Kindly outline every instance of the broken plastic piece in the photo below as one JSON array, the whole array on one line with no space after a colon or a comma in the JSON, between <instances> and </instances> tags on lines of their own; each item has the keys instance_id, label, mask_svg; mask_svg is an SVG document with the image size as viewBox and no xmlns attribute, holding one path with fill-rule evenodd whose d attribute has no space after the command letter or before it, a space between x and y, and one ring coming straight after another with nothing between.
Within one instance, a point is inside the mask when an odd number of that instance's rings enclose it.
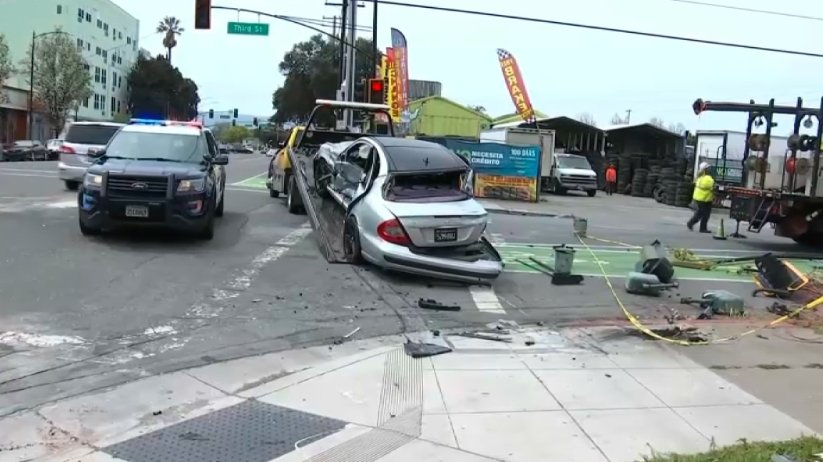
<instances>
[{"instance_id":1,"label":"broken plastic piece","mask_svg":"<svg viewBox=\"0 0 823 462\"><path fill-rule=\"evenodd\" d=\"M423 309L427 309L443 311L460 311L462 308L458 305L445 305L440 303L435 300L431 299L422 299L422 298L418 300L418 306Z\"/></svg>"},{"instance_id":2,"label":"broken plastic piece","mask_svg":"<svg viewBox=\"0 0 823 462\"><path fill-rule=\"evenodd\" d=\"M404 345L404 349L405 353L413 358L422 358L447 353L452 352L451 348L445 346L429 343L407 341Z\"/></svg>"}]
</instances>

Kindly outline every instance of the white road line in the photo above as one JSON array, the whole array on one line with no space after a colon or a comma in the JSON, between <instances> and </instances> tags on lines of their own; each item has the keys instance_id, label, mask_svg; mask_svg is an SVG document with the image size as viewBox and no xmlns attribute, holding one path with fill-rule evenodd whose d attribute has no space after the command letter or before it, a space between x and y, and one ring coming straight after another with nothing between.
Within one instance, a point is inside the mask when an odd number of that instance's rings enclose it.
<instances>
[{"instance_id":1,"label":"white road line","mask_svg":"<svg viewBox=\"0 0 823 462\"><path fill-rule=\"evenodd\" d=\"M479 311L489 313L505 314L506 313L492 287L474 285L469 287L469 290L473 300Z\"/></svg>"},{"instance_id":2,"label":"white road line","mask_svg":"<svg viewBox=\"0 0 823 462\"><path fill-rule=\"evenodd\" d=\"M27 177L55 178L58 178L56 173L49 174L41 173L26 173L7 171L0 171L0 175L12 176Z\"/></svg>"},{"instance_id":3,"label":"white road line","mask_svg":"<svg viewBox=\"0 0 823 462\"><path fill-rule=\"evenodd\" d=\"M75 208L77 207L77 200L70 200L66 201L63 201L51 203L47 205L50 208L56 208L60 209Z\"/></svg>"},{"instance_id":4,"label":"white road line","mask_svg":"<svg viewBox=\"0 0 823 462\"><path fill-rule=\"evenodd\" d=\"M57 174L56 170L48 170L30 169L14 168L10 168L0 167L0 172L11 172L34 173L38 173Z\"/></svg>"}]
</instances>

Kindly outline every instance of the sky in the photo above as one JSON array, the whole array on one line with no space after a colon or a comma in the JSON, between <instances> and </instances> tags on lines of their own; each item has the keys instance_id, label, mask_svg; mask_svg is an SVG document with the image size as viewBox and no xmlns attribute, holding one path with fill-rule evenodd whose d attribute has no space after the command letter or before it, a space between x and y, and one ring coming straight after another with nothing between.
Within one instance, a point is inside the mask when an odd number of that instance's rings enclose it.
<instances>
[{"instance_id":1,"label":"sky","mask_svg":"<svg viewBox=\"0 0 823 462\"><path fill-rule=\"evenodd\" d=\"M695 99L746 102L750 99L765 103L772 97L779 103L793 105L799 95L810 106L819 106L822 93L823 59L746 50L503 19L381 5L378 10L378 43L381 49L390 46L390 27L403 30L409 45L409 78L443 82L443 96L462 104L484 106L492 116L515 112L497 61L496 48L505 48L517 58L533 107L552 116L590 113L601 127L609 124L613 115L631 109L631 122L644 122L655 116L669 123L681 123L689 130L723 129L745 131L745 114L707 113L697 117L690 108ZM481 0L407 0L411 3L436 5L745 44L823 54L823 3L819 0L701 0L712 3L818 17L810 20L708 7L678 0ZM258 16L217 9L212 12L212 30L194 30L194 0L112 0L140 20L141 46L155 54L162 53L162 36L153 31L163 16L177 16L185 29L173 53L173 64L199 85L202 109L224 110L237 107L242 114L272 115L271 94L284 80L277 65L295 43L309 38L316 32L276 19L258 19L270 24L269 37L226 35L227 21L257 22ZM340 15L340 6L326 6L327 0L213 0L213 5L244 8L282 15L316 19ZM371 27L373 7L368 3L358 10L360 25ZM790 131L791 121L786 116L778 120L778 132ZM370 39L370 30L359 33Z\"/></svg>"}]
</instances>

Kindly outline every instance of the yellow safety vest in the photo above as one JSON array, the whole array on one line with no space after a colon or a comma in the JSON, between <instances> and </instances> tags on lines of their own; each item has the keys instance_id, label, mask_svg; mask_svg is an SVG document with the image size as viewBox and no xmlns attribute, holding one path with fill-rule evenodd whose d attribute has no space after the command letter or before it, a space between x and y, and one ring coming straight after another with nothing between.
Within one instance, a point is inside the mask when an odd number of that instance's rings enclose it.
<instances>
[{"instance_id":1,"label":"yellow safety vest","mask_svg":"<svg viewBox=\"0 0 823 462\"><path fill-rule=\"evenodd\" d=\"M697 178L693 194L693 200L697 202L713 202L714 190L715 181L709 174L703 174Z\"/></svg>"}]
</instances>

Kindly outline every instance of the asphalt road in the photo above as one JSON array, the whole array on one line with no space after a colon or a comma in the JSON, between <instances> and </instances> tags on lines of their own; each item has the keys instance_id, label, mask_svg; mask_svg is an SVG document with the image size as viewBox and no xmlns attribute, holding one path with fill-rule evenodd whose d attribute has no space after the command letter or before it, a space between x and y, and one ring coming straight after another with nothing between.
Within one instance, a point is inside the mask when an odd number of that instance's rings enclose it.
<instances>
[{"instance_id":1,"label":"asphalt road","mask_svg":"<svg viewBox=\"0 0 823 462\"><path fill-rule=\"evenodd\" d=\"M356 339L426 329L470 329L503 319L524 323L541 322L551 326L622 319L622 315L601 274L601 266L616 278L630 269L636 250L627 250L618 244L587 240L596 249L595 258L579 248L574 267L587 276L582 286L554 287L546 276L517 262L531 256L552 263L551 244L576 244L569 219L494 215L488 231L507 263L507 270L492 287L474 287L387 273L372 268L326 263L303 216L288 215L282 200L269 198L261 176L269 160L261 155L233 155L229 167L225 217L219 220L214 241L205 242L161 232L125 232L87 239L77 229L76 193L67 192L57 178L55 162L0 163L0 357L0 415L151 375L245 356L321 344L330 344L357 329ZM734 254L798 248L779 239L760 236L745 242L712 240L710 236L689 233L683 225L688 211L641 203L642 199L566 197L549 204L561 212L588 215L590 235L640 245L659 238L669 245ZM735 287L750 290L750 284L728 275L685 274L680 291L691 296L704 288ZM642 316L659 319L674 299L625 296L621 291L620 298ZM416 306L421 297L461 306L460 312L425 311Z\"/></svg>"}]
</instances>

